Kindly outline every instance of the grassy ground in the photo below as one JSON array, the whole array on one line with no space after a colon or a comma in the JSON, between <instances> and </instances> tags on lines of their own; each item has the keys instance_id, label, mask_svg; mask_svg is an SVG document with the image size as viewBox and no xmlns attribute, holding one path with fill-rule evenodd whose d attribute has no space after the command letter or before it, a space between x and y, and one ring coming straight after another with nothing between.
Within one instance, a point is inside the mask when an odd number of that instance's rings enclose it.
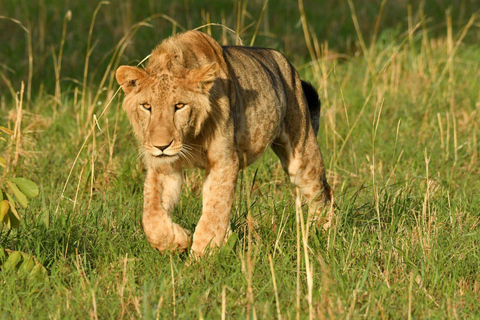
<instances>
[{"instance_id":1,"label":"grassy ground","mask_svg":"<svg viewBox=\"0 0 480 320\"><path fill-rule=\"evenodd\" d=\"M479 166L480 48L477 41L480 19L472 14L477 5L463 0L450 7L446 1L425 1L425 7L396 2L373 1L338 4L327 0L322 8L313 1L305 1L306 25L302 25L298 3L285 4L271 0L261 15L262 1L242 2L240 11L236 3L202 5L191 1L171 3L144 1L146 13L127 1L102 5L98 10L93 31L89 32L96 2L87 1L67 7L66 1L39 1L29 6L26 2L3 1L1 25L8 25L9 46L1 45L1 125L13 128L22 108L20 139L4 145L3 156L19 154L19 164L9 163L8 177L15 174L36 180L42 191L21 214L22 220L18 230L0 229L0 247L31 253L47 268L49 278L33 281L10 272L0 271L0 318L247 318L362 318L480 318L480 197ZM234 235L221 252L189 264L187 255L160 255L149 247L140 225L144 171L138 159L137 149L112 75L117 65L141 60L162 37L176 31L169 19L189 29L211 22L221 22L239 33L246 45L256 35L255 44L277 47L289 56L303 77L318 87L323 105L319 140L336 200L334 229L302 232L296 216L294 191L287 181L275 156L270 152L240 175L231 223ZM186 171L184 191L173 218L184 227L193 230L201 212L201 171ZM217 26L204 27L220 41L235 43L233 34ZM159 13L166 14L160 18L136 30L135 23ZM249 211L254 219L254 230L249 229L245 220ZM123 35L137 31L122 42ZM18 19L28 34L12 19ZM306 38L303 26L310 32Z\"/></svg>"}]
</instances>

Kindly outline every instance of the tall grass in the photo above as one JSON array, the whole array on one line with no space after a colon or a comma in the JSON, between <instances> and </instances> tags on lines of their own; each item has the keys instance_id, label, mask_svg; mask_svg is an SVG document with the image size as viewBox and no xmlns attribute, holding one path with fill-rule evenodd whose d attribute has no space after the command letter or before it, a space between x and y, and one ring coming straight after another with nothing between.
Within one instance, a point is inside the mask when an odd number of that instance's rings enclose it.
<instances>
[{"instance_id":1,"label":"tall grass","mask_svg":"<svg viewBox=\"0 0 480 320\"><path fill-rule=\"evenodd\" d=\"M66 8L60 0L54 7L41 0L30 5L1 2L0 7L4 13L0 24L9 26L11 44L0 49L4 59L0 60L2 124L22 133L18 149L7 152L17 163L11 170L38 181L43 194L24 213L21 227L11 232L0 231L0 246L33 254L49 270L49 281L30 282L0 271L0 314L5 317L24 318L227 318L232 317L267 318L402 318L478 317L480 217L478 191L479 92L480 50L477 44L479 20L475 3L460 0L458 6L439 1L424 1L415 6L399 1L345 2L325 1L323 6L306 0L286 4L274 0L200 4L190 1L170 3L145 1L141 7L131 0L115 3L85 1ZM261 160L241 173L231 220L232 237L220 252L193 263L186 256L160 255L148 246L140 225L143 171L125 114L121 111L122 96L113 77L118 64L142 64L149 51L168 34L199 27L225 44L267 45L284 51L304 77L317 87L323 104L319 142L324 154L328 178L335 191L334 223L327 232L310 227L302 201L286 179L277 160L270 151ZM186 228L193 230L201 211L201 171L186 172L184 191L173 218Z\"/></svg>"}]
</instances>

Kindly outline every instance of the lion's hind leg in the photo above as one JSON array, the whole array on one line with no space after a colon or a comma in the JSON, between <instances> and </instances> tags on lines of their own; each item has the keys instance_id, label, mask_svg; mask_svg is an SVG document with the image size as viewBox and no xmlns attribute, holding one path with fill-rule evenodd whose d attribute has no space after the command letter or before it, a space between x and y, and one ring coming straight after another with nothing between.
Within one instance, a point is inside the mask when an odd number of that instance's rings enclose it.
<instances>
[{"instance_id":1,"label":"lion's hind leg","mask_svg":"<svg viewBox=\"0 0 480 320\"><path fill-rule=\"evenodd\" d=\"M285 132L273 142L272 148L281 161L283 167L293 184L298 187L302 194L306 199L308 203L311 220L315 222L317 226L321 225L325 228L331 227L331 219L324 210L328 202L332 201L333 192L326 180L324 164L320 150L312 130L310 130L305 138L304 143L297 142L296 147L292 143L293 139Z\"/></svg>"}]
</instances>

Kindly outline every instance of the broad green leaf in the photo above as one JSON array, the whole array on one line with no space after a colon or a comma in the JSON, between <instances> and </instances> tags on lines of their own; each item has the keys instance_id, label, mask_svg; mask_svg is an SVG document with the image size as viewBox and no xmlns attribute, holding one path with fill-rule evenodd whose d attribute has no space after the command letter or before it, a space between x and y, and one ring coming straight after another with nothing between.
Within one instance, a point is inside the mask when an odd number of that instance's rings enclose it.
<instances>
[{"instance_id":1,"label":"broad green leaf","mask_svg":"<svg viewBox=\"0 0 480 320\"><path fill-rule=\"evenodd\" d=\"M23 256L23 260L19 268L19 273L28 273L33 269L35 265L35 261L32 256L24 253L21 255Z\"/></svg>"},{"instance_id":2,"label":"broad green leaf","mask_svg":"<svg viewBox=\"0 0 480 320\"><path fill-rule=\"evenodd\" d=\"M10 209L9 214L10 212L9 216L11 224L11 227L18 227L21 219L19 214L15 208L10 204Z\"/></svg>"},{"instance_id":3,"label":"broad green leaf","mask_svg":"<svg viewBox=\"0 0 480 320\"><path fill-rule=\"evenodd\" d=\"M0 188L0 201L3 201L3 199L4 201L3 192Z\"/></svg>"},{"instance_id":4,"label":"broad green leaf","mask_svg":"<svg viewBox=\"0 0 480 320\"><path fill-rule=\"evenodd\" d=\"M3 220L5 216L8 212L10 208L10 206L8 200L2 200L0 203L0 220Z\"/></svg>"},{"instance_id":5,"label":"broad green leaf","mask_svg":"<svg viewBox=\"0 0 480 320\"><path fill-rule=\"evenodd\" d=\"M18 212L17 212L15 208L9 200L9 209L7 213L3 218L3 223L6 224L7 228L9 229L18 227L20 223L20 216Z\"/></svg>"},{"instance_id":6,"label":"broad green leaf","mask_svg":"<svg viewBox=\"0 0 480 320\"><path fill-rule=\"evenodd\" d=\"M6 215L4 219L4 223L6 223L8 228L10 229L13 227L18 227L20 222L20 216L15 208L15 202L10 194L6 193L5 194L7 197L10 206L10 210L8 214Z\"/></svg>"},{"instance_id":7,"label":"broad green leaf","mask_svg":"<svg viewBox=\"0 0 480 320\"><path fill-rule=\"evenodd\" d=\"M41 265L42 264L36 263L29 275L31 279L41 280L44 279L48 281L47 273L46 269Z\"/></svg>"},{"instance_id":8,"label":"broad green leaf","mask_svg":"<svg viewBox=\"0 0 480 320\"><path fill-rule=\"evenodd\" d=\"M6 195L8 200L10 204L10 206L15 207L16 203L11 195L5 192L5 196Z\"/></svg>"},{"instance_id":9,"label":"broad green leaf","mask_svg":"<svg viewBox=\"0 0 480 320\"><path fill-rule=\"evenodd\" d=\"M37 185L32 181L28 179L24 178L16 177L9 180L16 184L23 194L28 197L31 198L38 196L39 193L39 189Z\"/></svg>"},{"instance_id":10,"label":"broad green leaf","mask_svg":"<svg viewBox=\"0 0 480 320\"><path fill-rule=\"evenodd\" d=\"M0 271L16 271L16 274L21 277L27 277L28 275L29 280L36 280L49 281L48 277L47 270L36 260L34 256L23 252L6 250L0 247Z\"/></svg>"},{"instance_id":11,"label":"broad green leaf","mask_svg":"<svg viewBox=\"0 0 480 320\"><path fill-rule=\"evenodd\" d=\"M12 226L10 219L10 215L8 214L6 215L5 216L3 220L3 222L7 227L9 230L10 228L11 230Z\"/></svg>"},{"instance_id":12,"label":"broad green leaf","mask_svg":"<svg viewBox=\"0 0 480 320\"><path fill-rule=\"evenodd\" d=\"M25 208L28 206L28 202L26 197L12 181L6 180L7 183L13 192L15 196L15 197L21 206Z\"/></svg>"},{"instance_id":13,"label":"broad green leaf","mask_svg":"<svg viewBox=\"0 0 480 320\"><path fill-rule=\"evenodd\" d=\"M15 251L11 252L7 260L2 266L2 270L6 271L15 269L18 264L21 260L22 256L20 252L18 251Z\"/></svg>"}]
</instances>

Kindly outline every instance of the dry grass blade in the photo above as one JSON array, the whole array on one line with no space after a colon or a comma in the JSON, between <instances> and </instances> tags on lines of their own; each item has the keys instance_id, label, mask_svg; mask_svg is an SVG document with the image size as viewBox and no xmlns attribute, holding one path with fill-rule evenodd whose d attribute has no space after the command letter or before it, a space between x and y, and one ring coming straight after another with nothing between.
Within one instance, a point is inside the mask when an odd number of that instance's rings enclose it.
<instances>
[{"instance_id":1,"label":"dry grass blade","mask_svg":"<svg viewBox=\"0 0 480 320\"><path fill-rule=\"evenodd\" d=\"M21 86L20 93L15 96L16 104L16 113L13 133L12 137L11 152L9 152L8 159L11 155L13 153L13 159L11 163L11 168L10 168L10 164L7 160L7 164L5 174L9 173L9 168L14 172L19 160L20 155L22 152L22 129L23 107L23 101L24 91L25 87L22 81ZM13 152L13 147L16 150Z\"/></svg>"},{"instance_id":2,"label":"dry grass blade","mask_svg":"<svg viewBox=\"0 0 480 320\"><path fill-rule=\"evenodd\" d=\"M301 311L300 303L301 297L301 277L300 273L301 261L301 238L300 221L300 217L302 212L301 207L301 202L298 187L296 191L297 192L295 200L296 224L296 251L297 255L296 256L297 260L296 277L296 320L300 319Z\"/></svg>"},{"instance_id":3,"label":"dry grass blade","mask_svg":"<svg viewBox=\"0 0 480 320\"><path fill-rule=\"evenodd\" d=\"M255 260L253 256L253 243L252 238L254 230L254 225L253 217L251 213L251 203L250 198L251 188L247 188L246 194L247 198L247 245L248 245L246 261L247 277L247 313L250 317L251 313L253 315L253 319L257 319L254 303L253 282L253 275ZM246 154L244 152L243 156L244 164L248 163ZM245 174L245 182L246 186L249 186L248 181ZM246 167L242 170L246 173Z\"/></svg>"},{"instance_id":4,"label":"dry grass blade","mask_svg":"<svg viewBox=\"0 0 480 320\"><path fill-rule=\"evenodd\" d=\"M175 279L173 265L172 255L170 252L170 264L171 274L172 292L172 300L173 308L173 316L175 319L176 315L176 303L175 284Z\"/></svg>"},{"instance_id":5,"label":"dry grass blade","mask_svg":"<svg viewBox=\"0 0 480 320\"><path fill-rule=\"evenodd\" d=\"M91 130L89 131L84 140L79 150L69 171L67 178L63 187L60 195L60 199L64 198L65 192L68 185L74 169L80 157L80 156L84 149L90 137L94 132L95 130L95 126L92 126ZM98 118L99 119L101 118L109 106L120 90L121 88L119 87L108 103L105 106L102 112ZM60 201L59 201L56 208L55 212L57 213L60 207Z\"/></svg>"},{"instance_id":6,"label":"dry grass blade","mask_svg":"<svg viewBox=\"0 0 480 320\"><path fill-rule=\"evenodd\" d=\"M274 290L276 307L277 311L277 318L280 320L282 319L280 305L279 299L277 286L275 272L272 257L271 255L268 256L270 268Z\"/></svg>"},{"instance_id":7,"label":"dry grass blade","mask_svg":"<svg viewBox=\"0 0 480 320\"><path fill-rule=\"evenodd\" d=\"M86 54L85 61L85 65L83 74L82 93L82 108L86 108L85 107L87 103L86 97L87 89L87 85L89 65L89 61L93 50L92 45L92 37L97 15L100 9L104 5L108 5L111 3L107 1L100 1L94 11L89 30L87 44Z\"/></svg>"},{"instance_id":8,"label":"dry grass blade","mask_svg":"<svg viewBox=\"0 0 480 320\"><path fill-rule=\"evenodd\" d=\"M316 55L313 47L307 20L306 17L305 8L304 10L303 0L298 0L299 10L300 10L301 20L303 32L305 38L305 42L307 46L310 56L313 61L317 61L319 59ZM315 63L313 65L315 74L320 74L320 70L318 65L319 64Z\"/></svg>"},{"instance_id":9,"label":"dry grass blade","mask_svg":"<svg viewBox=\"0 0 480 320\"><path fill-rule=\"evenodd\" d=\"M16 19L8 17L2 15L1 14L0 19L3 19L8 20L13 22L19 26L26 32L27 36L28 61L28 69L27 90L27 103L30 103L31 97L31 87L33 75L33 57L32 38L30 30L30 25L29 28L28 28L23 25L22 22Z\"/></svg>"},{"instance_id":10,"label":"dry grass blade","mask_svg":"<svg viewBox=\"0 0 480 320\"><path fill-rule=\"evenodd\" d=\"M29 31L22 23L22 22L16 19L8 17L1 15L0 14L0 19L10 20L11 21L18 25L27 33L29 33Z\"/></svg>"},{"instance_id":11,"label":"dry grass blade","mask_svg":"<svg viewBox=\"0 0 480 320\"><path fill-rule=\"evenodd\" d=\"M454 58L457 51L470 30L477 20L478 12L475 12L470 18L466 25L462 29L454 47L450 48L448 56L447 61L444 66L440 75L436 80L435 84L433 86L434 90L429 96L428 102L426 103L424 121L421 128L426 127L426 122L429 119L432 106L439 91L441 87L440 85L444 78L446 74L450 69L451 64L453 64Z\"/></svg>"},{"instance_id":12,"label":"dry grass blade","mask_svg":"<svg viewBox=\"0 0 480 320\"><path fill-rule=\"evenodd\" d=\"M255 30L250 43L250 46L253 46L254 43L260 26L260 24L263 18L264 14L265 11L269 0L266 0L263 6L259 17L258 20Z\"/></svg>"},{"instance_id":13,"label":"dry grass blade","mask_svg":"<svg viewBox=\"0 0 480 320\"><path fill-rule=\"evenodd\" d=\"M236 31L222 24L218 23L209 23L202 25L193 29L194 30L200 30L206 27L213 26L218 26L225 30L229 31L230 32L235 35L237 41L239 45L243 45L243 41L242 40Z\"/></svg>"},{"instance_id":14,"label":"dry grass blade","mask_svg":"<svg viewBox=\"0 0 480 320\"><path fill-rule=\"evenodd\" d=\"M226 318L226 290L225 286L223 286L222 291L222 304L221 311L222 309L221 318L223 320L227 319Z\"/></svg>"},{"instance_id":15,"label":"dry grass blade","mask_svg":"<svg viewBox=\"0 0 480 320\"><path fill-rule=\"evenodd\" d=\"M1 70L0 72L0 76L4 82L7 86L9 90L12 97L15 97L16 94L11 82L5 75Z\"/></svg>"},{"instance_id":16,"label":"dry grass blade","mask_svg":"<svg viewBox=\"0 0 480 320\"><path fill-rule=\"evenodd\" d=\"M67 27L67 22L71 20L72 14L70 10L65 14L63 25L62 34L59 51L57 60L55 57L55 51L52 47L52 56L54 60L55 84L55 100L58 106L61 102L61 87L60 83L61 79L60 79L62 64L63 53L66 35Z\"/></svg>"}]
</instances>

